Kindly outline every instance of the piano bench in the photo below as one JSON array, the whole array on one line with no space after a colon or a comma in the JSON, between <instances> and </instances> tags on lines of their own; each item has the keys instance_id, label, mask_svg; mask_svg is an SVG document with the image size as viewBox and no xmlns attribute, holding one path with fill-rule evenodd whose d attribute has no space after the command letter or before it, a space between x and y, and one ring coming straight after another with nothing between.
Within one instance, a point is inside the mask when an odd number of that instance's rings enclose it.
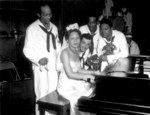
<instances>
[{"instance_id":1,"label":"piano bench","mask_svg":"<svg viewBox=\"0 0 150 115\"><path fill-rule=\"evenodd\" d=\"M41 115L45 115L45 111L51 111L57 113L57 115L70 115L70 104L69 100L68 100L63 97L59 95L57 91L54 91L44 97L38 100L37 103L39 108L40 114Z\"/></svg>"}]
</instances>

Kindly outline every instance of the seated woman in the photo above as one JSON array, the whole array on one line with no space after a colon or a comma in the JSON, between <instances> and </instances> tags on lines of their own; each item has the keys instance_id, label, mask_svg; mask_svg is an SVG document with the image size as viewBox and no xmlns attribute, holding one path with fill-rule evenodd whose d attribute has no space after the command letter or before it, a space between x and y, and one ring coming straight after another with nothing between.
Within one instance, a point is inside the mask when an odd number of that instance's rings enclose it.
<instances>
[{"instance_id":1,"label":"seated woman","mask_svg":"<svg viewBox=\"0 0 150 115\"><path fill-rule=\"evenodd\" d=\"M66 36L68 40L68 47L67 47L62 50L58 59L57 66L58 71L60 72L59 76L59 80L57 89L60 95L64 97L70 101L71 107L71 115L78 115L83 114L87 115L87 113L79 112L76 106L78 99L82 96L91 96L92 92L93 92L93 88L91 84L87 82L88 79L94 80L95 76L91 74L95 74L94 73L93 71L85 70L81 69L81 66L79 56L79 47L81 34L79 30L75 28L73 29L71 29L68 31Z\"/></svg>"}]
</instances>

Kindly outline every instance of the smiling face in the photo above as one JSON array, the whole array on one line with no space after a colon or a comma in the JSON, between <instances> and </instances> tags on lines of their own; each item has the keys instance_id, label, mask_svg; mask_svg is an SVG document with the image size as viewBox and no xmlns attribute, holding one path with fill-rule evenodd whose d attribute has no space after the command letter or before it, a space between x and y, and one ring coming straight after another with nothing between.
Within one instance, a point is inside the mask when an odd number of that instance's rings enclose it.
<instances>
[{"instance_id":1,"label":"smiling face","mask_svg":"<svg viewBox=\"0 0 150 115\"><path fill-rule=\"evenodd\" d=\"M72 31L69 35L68 40L69 46L74 48L78 48L80 43L80 36L78 32L74 31Z\"/></svg>"},{"instance_id":2,"label":"smiling face","mask_svg":"<svg viewBox=\"0 0 150 115\"><path fill-rule=\"evenodd\" d=\"M52 13L50 7L47 5L43 6L41 6L41 12L42 13L38 14L41 22L45 25L48 25L52 17Z\"/></svg>"},{"instance_id":3,"label":"smiling face","mask_svg":"<svg viewBox=\"0 0 150 115\"><path fill-rule=\"evenodd\" d=\"M100 33L102 37L107 39L109 41L111 39L112 33L112 29L108 24L104 23L100 25Z\"/></svg>"},{"instance_id":4,"label":"smiling face","mask_svg":"<svg viewBox=\"0 0 150 115\"><path fill-rule=\"evenodd\" d=\"M89 17L88 24L89 29L91 33L95 33L96 29L97 31L97 26L96 17Z\"/></svg>"}]
</instances>

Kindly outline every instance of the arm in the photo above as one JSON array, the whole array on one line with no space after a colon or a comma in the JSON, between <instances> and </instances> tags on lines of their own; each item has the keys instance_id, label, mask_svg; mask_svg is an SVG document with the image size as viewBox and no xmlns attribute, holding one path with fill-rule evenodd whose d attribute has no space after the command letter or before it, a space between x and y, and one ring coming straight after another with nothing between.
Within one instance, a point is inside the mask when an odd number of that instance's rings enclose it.
<instances>
[{"instance_id":1,"label":"arm","mask_svg":"<svg viewBox=\"0 0 150 115\"><path fill-rule=\"evenodd\" d=\"M118 60L116 59L127 57L129 55L128 46L125 36L122 34L121 33L118 37L117 41L115 41L119 43L118 44L117 48L119 48L119 52L114 54L110 55L107 56L107 59L109 63L113 61L114 60Z\"/></svg>"},{"instance_id":2,"label":"arm","mask_svg":"<svg viewBox=\"0 0 150 115\"><path fill-rule=\"evenodd\" d=\"M131 56L133 54L137 55L140 55L140 50L138 44L134 41L131 42L130 52Z\"/></svg>"},{"instance_id":3,"label":"arm","mask_svg":"<svg viewBox=\"0 0 150 115\"><path fill-rule=\"evenodd\" d=\"M135 52L136 54L140 55L140 49L138 45L137 46Z\"/></svg>"},{"instance_id":4,"label":"arm","mask_svg":"<svg viewBox=\"0 0 150 115\"><path fill-rule=\"evenodd\" d=\"M31 29L33 28L27 28L25 39L25 42L23 50L24 55L34 64L38 66L39 66L39 63L40 59L44 58L45 57L46 59L47 55L45 52L41 53L38 51L37 50L36 40L35 42L36 35L34 34L34 30Z\"/></svg>"},{"instance_id":5,"label":"arm","mask_svg":"<svg viewBox=\"0 0 150 115\"><path fill-rule=\"evenodd\" d=\"M85 74L94 74L94 71L92 70L87 70L80 68L82 69L78 70L78 73Z\"/></svg>"},{"instance_id":6,"label":"arm","mask_svg":"<svg viewBox=\"0 0 150 115\"><path fill-rule=\"evenodd\" d=\"M68 54L67 50L63 50L61 56L61 60L63 64L64 69L68 77L72 79L76 79L81 80L79 79L87 80L88 78L93 79L94 79L94 76L93 76L89 74L84 74L77 72L73 72L71 66L70 65L70 61L67 60L71 60L69 58L69 52Z\"/></svg>"},{"instance_id":7,"label":"arm","mask_svg":"<svg viewBox=\"0 0 150 115\"><path fill-rule=\"evenodd\" d=\"M103 73L97 70L98 71L90 70L80 69L78 72L82 74L86 74L97 75L103 75Z\"/></svg>"}]
</instances>

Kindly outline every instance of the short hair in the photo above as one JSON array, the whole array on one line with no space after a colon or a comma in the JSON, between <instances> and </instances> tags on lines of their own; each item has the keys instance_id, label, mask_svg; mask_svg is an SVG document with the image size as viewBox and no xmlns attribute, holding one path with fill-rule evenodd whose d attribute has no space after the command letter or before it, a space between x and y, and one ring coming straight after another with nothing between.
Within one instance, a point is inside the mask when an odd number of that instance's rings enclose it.
<instances>
[{"instance_id":1,"label":"short hair","mask_svg":"<svg viewBox=\"0 0 150 115\"><path fill-rule=\"evenodd\" d=\"M88 33L84 34L81 35L81 40L84 38L90 40L91 40L91 46L89 48L90 53L93 54L94 49L93 36Z\"/></svg>"},{"instance_id":2,"label":"short hair","mask_svg":"<svg viewBox=\"0 0 150 115\"><path fill-rule=\"evenodd\" d=\"M87 19L87 21L88 23L90 18L95 18L96 23L97 21L97 16L93 15L89 15Z\"/></svg>"},{"instance_id":3,"label":"short hair","mask_svg":"<svg viewBox=\"0 0 150 115\"><path fill-rule=\"evenodd\" d=\"M77 32L81 38L81 33L79 29L72 29L70 30L65 32L65 38L67 41L69 37L72 32Z\"/></svg>"},{"instance_id":4,"label":"short hair","mask_svg":"<svg viewBox=\"0 0 150 115\"><path fill-rule=\"evenodd\" d=\"M47 6L51 9L48 3L46 2L41 2L38 4L37 11L36 12L40 14L41 14L41 8L45 6Z\"/></svg>"},{"instance_id":5,"label":"short hair","mask_svg":"<svg viewBox=\"0 0 150 115\"><path fill-rule=\"evenodd\" d=\"M104 18L100 21L100 25L104 24L108 24L111 28L113 25L111 19L105 18Z\"/></svg>"},{"instance_id":6,"label":"short hair","mask_svg":"<svg viewBox=\"0 0 150 115\"><path fill-rule=\"evenodd\" d=\"M88 33L83 34L81 35L81 39L86 38L84 39L92 40L94 38Z\"/></svg>"}]
</instances>

